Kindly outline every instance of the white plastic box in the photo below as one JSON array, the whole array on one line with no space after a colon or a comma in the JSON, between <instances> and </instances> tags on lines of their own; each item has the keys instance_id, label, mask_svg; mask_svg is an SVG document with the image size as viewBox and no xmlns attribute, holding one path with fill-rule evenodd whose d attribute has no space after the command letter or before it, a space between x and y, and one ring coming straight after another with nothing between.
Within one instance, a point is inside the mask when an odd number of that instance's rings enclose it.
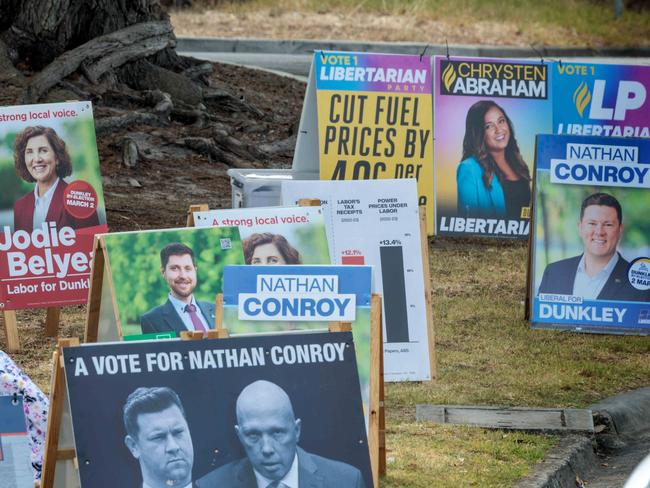
<instances>
[{"instance_id":1,"label":"white plastic box","mask_svg":"<svg viewBox=\"0 0 650 488\"><path fill-rule=\"evenodd\" d=\"M227 173L231 180L232 202L232 208L239 208L277 206L281 205L281 182L289 180L319 180L319 172L298 172L291 169L233 169L228 169Z\"/></svg>"}]
</instances>

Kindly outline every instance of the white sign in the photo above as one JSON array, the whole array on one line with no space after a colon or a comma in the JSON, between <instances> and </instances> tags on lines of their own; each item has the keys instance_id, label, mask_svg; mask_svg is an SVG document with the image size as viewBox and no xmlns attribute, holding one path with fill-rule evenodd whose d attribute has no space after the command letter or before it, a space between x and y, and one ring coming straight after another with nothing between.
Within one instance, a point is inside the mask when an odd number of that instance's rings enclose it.
<instances>
[{"instance_id":1,"label":"white sign","mask_svg":"<svg viewBox=\"0 0 650 488\"><path fill-rule=\"evenodd\" d=\"M384 338L384 375L386 381L425 381L431 379L429 337L425 296L419 217L417 185L414 179L393 180L321 181L282 181L282 200L284 205L291 205L303 198L316 198L321 200L333 264L374 265L374 289L382 294Z\"/></svg>"}]
</instances>

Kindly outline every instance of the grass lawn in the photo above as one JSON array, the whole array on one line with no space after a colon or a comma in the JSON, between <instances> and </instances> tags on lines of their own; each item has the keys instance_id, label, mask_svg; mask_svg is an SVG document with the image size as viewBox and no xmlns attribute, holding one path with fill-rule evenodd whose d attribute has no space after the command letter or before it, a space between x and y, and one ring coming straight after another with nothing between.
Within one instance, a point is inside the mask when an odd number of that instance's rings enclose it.
<instances>
[{"instance_id":1,"label":"grass lawn","mask_svg":"<svg viewBox=\"0 0 650 488\"><path fill-rule=\"evenodd\" d=\"M488 0L266 0L232 1L216 0L196 0L194 9L177 11L171 16L177 35L225 37L337 39L387 41L417 41L438 44L484 44L530 46L650 46L650 9L642 12L626 10L616 19L613 0L514 0L508 1Z\"/></svg>"},{"instance_id":2,"label":"grass lawn","mask_svg":"<svg viewBox=\"0 0 650 488\"><path fill-rule=\"evenodd\" d=\"M438 377L436 383L411 383L387 384L386 391L388 476L380 484L384 487L456 487L461 486L506 487L528 472L558 440L555 436L495 431L466 427L419 424L414 421L416 403L550 407L585 407L601 398L650 384L650 338L593 335L531 330L523 318L524 309L526 246L520 242L493 242L487 240L444 238L430 241L430 249ZM12 356L46 392L49 388L49 369L54 340L41 337L45 311L21 311L18 315L24 352ZM64 308L61 336L83 336L84 307Z\"/></svg>"}]
</instances>

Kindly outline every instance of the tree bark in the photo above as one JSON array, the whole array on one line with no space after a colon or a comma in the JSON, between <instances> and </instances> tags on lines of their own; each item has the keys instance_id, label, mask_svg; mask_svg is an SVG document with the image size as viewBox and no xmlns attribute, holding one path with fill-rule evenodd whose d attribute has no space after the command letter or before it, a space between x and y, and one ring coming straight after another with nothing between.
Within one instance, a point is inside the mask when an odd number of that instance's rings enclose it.
<instances>
[{"instance_id":1,"label":"tree bark","mask_svg":"<svg viewBox=\"0 0 650 488\"><path fill-rule=\"evenodd\" d=\"M14 0L0 0L0 11L2 38L8 46L13 47L13 62L24 61L34 70L39 70L66 51L79 46L93 39L125 28L138 23L153 21L169 21L169 17L160 6L157 0L23 0L22 2Z\"/></svg>"}]
</instances>

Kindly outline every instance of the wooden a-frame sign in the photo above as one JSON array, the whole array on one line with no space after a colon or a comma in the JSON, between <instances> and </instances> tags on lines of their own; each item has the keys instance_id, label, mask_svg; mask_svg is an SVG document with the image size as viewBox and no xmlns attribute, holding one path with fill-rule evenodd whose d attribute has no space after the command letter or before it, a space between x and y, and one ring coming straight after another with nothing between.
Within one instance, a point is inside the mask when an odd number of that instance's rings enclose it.
<instances>
[{"instance_id":1,"label":"wooden a-frame sign","mask_svg":"<svg viewBox=\"0 0 650 488\"><path fill-rule=\"evenodd\" d=\"M7 345L7 352L17 352L21 349L18 330L18 324L15 310L3 310L1 314L5 330ZM48 307L47 310L45 325L45 333L47 337L56 337L58 334L58 328L61 308L55 307Z\"/></svg>"},{"instance_id":2,"label":"wooden a-frame sign","mask_svg":"<svg viewBox=\"0 0 650 488\"><path fill-rule=\"evenodd\" d=\"M123 340L123 333L116 300L114 287L109 264L109 258L103 236L95 236L93 247L93 258L91 264L90 286L88 302L86 312L86 325L84 342L106 342Z\"/></svg>"},{"instance_id":3,"label":"wooden a-frame sign","mask_svg":"<svg viewBox=\"0 0 650 488\"><path fill-rule=\"evenodd\" d=\"M382 312L381 294L372 294L371 301L370 324L370 379L368 427L368 445L374 486L378 487L378 477L386 474L385 425L384 392L383 357ZM223 323L223 294L218 294L216 300L216 329L214 333L216 337L230 337L229 332ZM330 332L345 332L352 331L351 322L330 322L328 328ZM202 338L202 332L183 332L184 337ZM307 331L288 331L283 333L310 332L318 332L318 330L311 330ZM258 335L265 335L263 331Z\"/></svg>"},{"instance_id":4,"label":"wooden a-frame sign","mask_svg":"<svg viewBox=\"0 0 650 488\"><path fill-rule=\"evenodd\" d=\"M79 339L60 339L53 356L53 363L47 436L41 483L42 488L80 488L79 463L74 446L74 438L63 363L63 347L79 346ZM381 318L381 297L374 293L371 300L371 364L368 435L368 445L374 486L378 488L379 475L386 475L385 424L383 368L383 348ZM223 326L223 298L220 293L216 298L216 316L217 328L207 332L206 337L200 332L181 332L181 340L221 339L229 337L228 329ZM347 322L330 322L329 332L340 332L351 331L351 324Z\"/></svg>"}]
</instances>

